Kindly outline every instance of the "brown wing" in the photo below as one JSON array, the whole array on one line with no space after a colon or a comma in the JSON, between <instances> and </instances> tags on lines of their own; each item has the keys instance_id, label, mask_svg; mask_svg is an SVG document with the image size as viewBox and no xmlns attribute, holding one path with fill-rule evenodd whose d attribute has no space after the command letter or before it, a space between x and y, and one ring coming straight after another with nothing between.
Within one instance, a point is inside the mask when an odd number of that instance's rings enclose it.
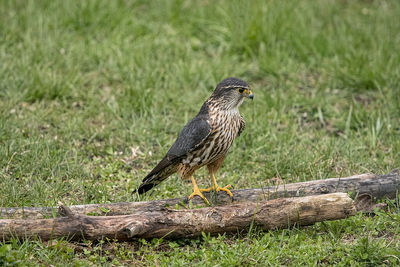
<instances>
[{"instance_id":1,"label":"brown wing","mask_svg":"<svg viewBox=\"0 0 400 267\"><path fill-rule=\"evenodd\" d=\"M161 182L177 171L177 168L182 158L183 158L191 151L203 143L206 138L211 134L211 127L207 121L208 115L208 108L206 104L204 104L201 109L198 115L185 125L178 137L167 153L167 154L147 176L143 179L142 183L137 190L139 194L144 193L160 183Z\"/></svg>"}]
</instances>

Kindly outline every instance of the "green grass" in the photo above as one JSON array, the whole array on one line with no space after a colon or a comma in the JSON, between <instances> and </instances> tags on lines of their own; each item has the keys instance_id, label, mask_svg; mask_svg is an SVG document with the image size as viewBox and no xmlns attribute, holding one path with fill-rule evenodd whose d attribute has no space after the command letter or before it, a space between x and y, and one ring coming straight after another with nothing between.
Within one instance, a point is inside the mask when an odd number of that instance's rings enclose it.
<instances>
[{"instance_id":1,"label":"green grass","mask_svg":"<svg viewBox=\"0 0 400 267\"><path fill-rule=\"evenodd\" d=\"M244 104L240 109L247 122L246 130L235 142L217 178L221 185L230 183L237 188L258 187L269 184L269 178L278 177L287 183L370 172L382 174L400 166L400 26L400 3L396 1L98 1L14 1L0 1L0 206L54 206L59 200L67 204L101 203L160 199L188 195L192 187L174 176L140 199L131 192L169 148L181 128L194 115L219 81L229 76L239 77L249 82L255 94L255 100ZM257 230L250 233L174 241L152 240L125 243L105 242L77 244L61 240L50 242L16 240L0 245L0 264L33 265L77 265L104 264L181 265L192 262L212 266L261 265L393 265L400 264L400 221L399 204L393 203L390 211L368 217L360 214L346 220L324 223L309 227L265 232ZM203 187L209 184L205 171L199 171L197 176Z\"/></svg>"}]
</instances>

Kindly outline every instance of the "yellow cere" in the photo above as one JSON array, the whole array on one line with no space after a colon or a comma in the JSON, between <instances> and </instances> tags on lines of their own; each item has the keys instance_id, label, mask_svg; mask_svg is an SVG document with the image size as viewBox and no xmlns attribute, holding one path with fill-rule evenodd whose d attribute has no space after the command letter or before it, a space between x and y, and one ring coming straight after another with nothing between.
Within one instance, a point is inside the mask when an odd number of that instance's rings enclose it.
<instances>
[{"instance_id":1,"label":"yellow cere","mask_svg":"<svg viewBox=\"0 0 400 267\"><path fill-rule=\"evenodd\" d=\"M252 94L252 91L249 89L243 88L239 88L238 91L243 94L248 94L248 95Z\"/></svg>"}]
</instances>

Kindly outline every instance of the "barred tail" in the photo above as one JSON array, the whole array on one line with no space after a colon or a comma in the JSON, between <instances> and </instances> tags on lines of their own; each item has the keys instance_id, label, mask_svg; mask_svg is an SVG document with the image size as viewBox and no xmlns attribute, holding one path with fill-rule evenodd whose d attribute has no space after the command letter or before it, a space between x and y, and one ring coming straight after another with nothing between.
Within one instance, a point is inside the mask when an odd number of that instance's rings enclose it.
<instances>
[{"instance_id":1,"label":"barred tail","mask_svg":"<svg viewBox=\"0 0 400 267\"><path fill-rule=\"evenodd\" d=\"M164 179L160 179L156 176L158 175L154 175L150 177L148 177L149 181L144 182L139 186L137 190L133 191L136 192L136 191L140 194L142 194L150 190L161 182Z\"/></svg>"},{"instance_id":2,"label":"barred tail","mask_svg":"<svg viewBox=\"0 0 400 267\"><path fill-rule=\"evenodd\" d=\"M170 160L166 157L161 161L160 161L156 167L143 179L142 183L138 188L138 189L133 191L133 193L137 192L140 194L142 194L150 190L154 187L156 186L171 175L177 171L178 164L177 160Z\"/></svg>"}]
</instances>

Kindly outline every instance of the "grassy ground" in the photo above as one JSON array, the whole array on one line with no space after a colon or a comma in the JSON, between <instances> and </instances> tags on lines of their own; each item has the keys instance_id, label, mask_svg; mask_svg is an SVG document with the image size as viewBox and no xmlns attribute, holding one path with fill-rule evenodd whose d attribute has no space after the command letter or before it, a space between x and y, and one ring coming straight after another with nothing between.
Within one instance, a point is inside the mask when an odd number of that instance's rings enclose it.
<instances>
[{"instance_id":1,"label":"grassy ground","mask_svg":"<svg viewBox=\"0 0 400 267\"><path fill-rule=\"evenodd\" d=\"M369 172L381 174L400 166L400 44L400 1L185 1L14 1L0 1L0 206L53 206L60 200L68 204L99 203L139 200L131 192L169 148L181 128L198 110L218 82L229 75L243 78L253 86L255 101L243 104L241 111L247 122L246 130L235 143L217 178L221 184L232 184L237 188L259 187L270 184L269 178L278 178L286 183ZM202 266L275 265L393 265L400 264L400 206L393 201L389 212L379 212L371 218L360 214L346 220L318 224L310 227L263 232L256 229L248 233L175 241L151 240L128 243L105 242L78 244L60 240L49 242L16 240L0 244L0 264L33 265L118 265L123 264L162 265L179 265L196 262ZM150 200L189 195L192 188L174 176L140 199ZM209 183L204 170L197 176L204 187Z\"/></svg>"}]
</instances>

